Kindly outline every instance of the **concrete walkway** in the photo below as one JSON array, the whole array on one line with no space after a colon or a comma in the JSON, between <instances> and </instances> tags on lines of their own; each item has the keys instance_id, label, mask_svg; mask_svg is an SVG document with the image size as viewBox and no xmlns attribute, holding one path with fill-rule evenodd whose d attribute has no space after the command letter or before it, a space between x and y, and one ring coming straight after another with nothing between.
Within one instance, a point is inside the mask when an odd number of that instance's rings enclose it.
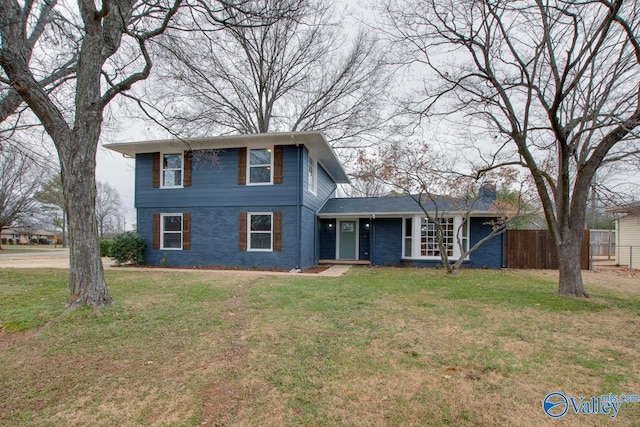
<instances>
[{"instance_id":1,"label":"concrete walkway","mask_svg":"<svg viewBox=\"0 0 640 427\"><path fill-rule=\"evenodd\" d=\"M58 251L56 252L38 252L18 253L14 254L8 253L4 253L0 254L0 268L52 268L69 269L69 256L68 251ZM217 270L186 268L182 269L176 268L153 268L152 271L169 271L210 272L234 274L261 275L268 275L318 277L339 277L346 273L352 267L349 265L334 265L329 268L319 273L281 272L277 272L257 270L229 270L227 269ZM116 266L110 258L106 257L102 259L105 270L148 271L152 269L146 267L124 267Z\"/></svg>"}]
</instances>

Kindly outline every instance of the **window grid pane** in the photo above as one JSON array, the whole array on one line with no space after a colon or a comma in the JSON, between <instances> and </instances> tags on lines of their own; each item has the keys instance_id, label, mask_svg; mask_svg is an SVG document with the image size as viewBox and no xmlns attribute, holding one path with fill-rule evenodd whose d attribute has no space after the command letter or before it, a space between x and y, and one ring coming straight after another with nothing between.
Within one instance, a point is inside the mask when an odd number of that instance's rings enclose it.
<instances>
[{"instance_id":1,"label":"window grid pane","mask_svg":"<svg viewBox=\"0 0 640 427\"><path fill-rule=\"evenodd\" d=\"M251 149L250 152L250 166L258 166L271 165L271 149Z\"/></svg>"},{"instance_id":2,"label":"window grid pane","mask_svg":"<svg viewBox=\"0 0 640 427\"><path fill-rule=\"evenodd\" d=\"M269 183L271 180L271 168L268 166L261 166L257 167L253 165L250 169L250 183Z\"/></svg>"},{"instance_id":3,"label":"window grid pane","mask_svg":"<svg viewBox=\"0 0 640 427\"><path fill-rule=\"evenodd\" d=\"M249 152L249 183L254 184L262 184L271 182L271 173L272 151L271 149L251 149Z\"/></svg>"},{"instance_id":4,"label":"window grid pane","mask_svg":"<svg viewBox=\"0 0 640 427\"><path fill-rule=\"evenodd\" d=\"M433 257L440 256L440 249L438 244L437 231L435 223L429 220L423 218L421 222L421 255ZM442 230L442 240L447 256L453 256L454 242L454 229L453 218L440 218L438 220Z\"/></svg>"},{"instance_id":5,"label":"window grid pane","mask_svg":"<svg viewBox=\"0 0 640 427\"><path fill-rule=\"evenodd\" d=\"M174 186L178 186L182 185L182 154L164 154L162 158L162 185L166 187Z\"/></svg>"}]
</instances>

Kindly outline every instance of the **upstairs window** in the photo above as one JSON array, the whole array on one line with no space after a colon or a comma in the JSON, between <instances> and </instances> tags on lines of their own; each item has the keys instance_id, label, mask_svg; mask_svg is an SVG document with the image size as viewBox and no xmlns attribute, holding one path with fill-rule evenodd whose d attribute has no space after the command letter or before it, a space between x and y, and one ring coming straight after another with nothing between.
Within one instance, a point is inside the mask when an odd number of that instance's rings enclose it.
<instances>
[{"instance_id":1,"label":"upstairs window","mask_svg":"<svg viewBox=\"0 0 640 427\"><path fill-rule=\"evenodd\" d=\"M268 148L264 149L249 149L248 170L248 184L271 184L273 181L273 177L272 173L273 169L273 163L272 148Z\"/></svg>"},{"instance_id":2,"label":"upstairs window","mask_svg":"<svg viewBox=\"0 0 640 427\"><path fill-rule=\"evenodd\" d=\"M182 187L183 163L183 157L182 153L172 153L170 154L163 154L161 158L162 187Z\"/></svg>"},{"instance_id":3,"label":"upstairs window","mask_svg":"<svg viewBox=\"0 0 640 427\"><path fill-rule=\"evenodd\" d=\"M307 190L312 193L316 195L317 189L317 161L310 156L309 156L308 160L307 179Z\"/></svg>"}]
</instances>

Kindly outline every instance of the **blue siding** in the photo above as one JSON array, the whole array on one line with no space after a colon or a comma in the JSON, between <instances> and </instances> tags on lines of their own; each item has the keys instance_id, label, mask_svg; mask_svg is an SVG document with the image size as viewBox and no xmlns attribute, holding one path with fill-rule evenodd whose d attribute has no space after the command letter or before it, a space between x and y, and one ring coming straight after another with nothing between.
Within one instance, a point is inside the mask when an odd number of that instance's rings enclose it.
<instances>
[{"instance_id":1,"label":"blue siding","mask_svg":"<svg viewBox=\"0 0 640 427\"><path fill-rule=\"evenodd\" d=\"M217 163L207 159L199 159L198 154L194 155L192 170L192 186L174 189L152 188L152 153L136 155L136 190L135 199L137 208L155 207L178 208L201 206L217 207L287 205L295 205L298 200L297 188L299 176L297 172L299 147L293 146L283 146L283 183L263 186L238 185L238 157L239 149L227 149L217 151Z\"/></svg>"},{"instance_id":2,"label":"blue siding","mask_svg":"<svg viewBox=\"0 0 640 427\"><path fill-rule=\"evenodd\" d=\"M144 263L151 265L160 265L162 257L166 256L167 266L227 266L289 269L296 268L298 234L296 229L298 212L295 207L284 208L280 206L249 206L241 208L193 208L177 209L139 208L137 212L137 230L145 238L147 246L144 252ZM238 250L238 213L243 212L275 212L282 211L282 251L274 252L262 252L242 251ZM191 250L152 250L152 219L154 213L176 213L179 212L191 212Z\"/></svg>"},{"instance_id":3,"label":"blue siding","mask_svg":"<svg viewBox=\"0 0 640 427\"><path fill-rule=\"evenodd\" d=\"M372 264L377 265L397 265L401 263L402 247L402 218L390 218L388 219L377 219L373 221L374 231L372 235ZM503 246L503 239L501 235L494 237L482 245L470 255L469 259L463 262L463 268L486 268L497 269L502 268ZM472 218L470 225L470 242L472 246L491 232L492 228L487 222L493 218ZM440 260L410 260L410 264L417 267L434 267L442 265Z\"/></svg>"},{"instance_id":4,"label":"blue siding","mask_svg":"<svg viewBox=\"0 0 640 427\"><path fill-rule=\"evenodd\" d=\"M499 269L503 267L503 235L501 234L492 238L483 244L474 252L470 256L470 265L465 264L465 267L476 268L484 268ZM470 225L470 241L471 247L480 240L492 232L492 226L486 223L491 220L495 220L495 218L472 218Z\"/></svg>"},{"instance_id":5,"label":"blue siding","mask_svg":"<svg viewBox=\"0 0 640 427\"><path fill-rule=\"evenodd\" d=\"M372 241L371 256L372 264L384 266L399 265L402 254L402 218L380 218L372 221L372 227L373 231L371 237Z\"/></svg>"},{"instance_id":6,"label":"blue siding","mask_svg":"<svg viewBox=\"0 0 640 427\"><path fill-rule=\"evenodd\" d=\"M503 235L498 235L483 243L479 248L469 255L469 259L463 261L462 268L495 269L500 269L503 265ZM496 218L479 218L475 217L470 219L470 245L473 246L480 240L492 232L492 226L486 223ZM407 262L416 267L441 267L443 263L439 260L412 260Z\"/></svg>"},{"instance_id":7,"label":"blue siding","mask_svg":"<svg viewBox=\"0 0 640 427\"><path fill-rule=\"evenodd\" d=\"M315 212L306 208L302 208L300 240L300 268L304 269L312 266L317 265L318 258L316 251L317 244L316 239L318 233L316 231L317 221Z\"/></svg>"},{"instance_id":8,"label":"blue siding","mask_svg":"<svg viewBox=\"0 0 640 427\"><path fill-rule=\"evenodd\" d=\"M336 184L327 173L324 169L321 164L317 163L317 192L314 194L308 190L308 177L309 153L305 147L302 171L303 185L303 205L317 212L319 211L326 202L329 197L333 196L336 189Z\"/></svg>"},{"instance_id":9,"label":"blue siding","mask_svg":"<svg viewBox=\"0 0 640 427\"><path fill-rule=\"evenodd\" d=\"M321 219L319 222L320 235L319 246L319 259L336 259L336 219Z\"/></svg>"}]
</instances>

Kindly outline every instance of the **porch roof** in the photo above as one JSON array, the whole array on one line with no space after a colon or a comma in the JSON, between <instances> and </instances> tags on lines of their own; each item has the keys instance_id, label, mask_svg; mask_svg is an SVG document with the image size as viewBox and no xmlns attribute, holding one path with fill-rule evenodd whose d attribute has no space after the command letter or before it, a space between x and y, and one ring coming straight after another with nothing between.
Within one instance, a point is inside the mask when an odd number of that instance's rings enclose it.
<instances>
[{"instance_id":1,"label":"porch roof","mask_svg":"<svg viewBox=\"0 0 640 427\"><path fill-rule=\"evenodd\" d=\"M424 214L417 202L418 196L403 195L403 196L368 197L360 198L330 198L317 215L321 218L355 216L368 216L372 215L383 216L390 216ZM427 212L450 214L470 212L472 216L485 215L495 215L496 213L493 209L493 200L489 199L467 200L444 196L438 196L433 199L423 198L422 204Z\"/></svg>"}]
</instances>

